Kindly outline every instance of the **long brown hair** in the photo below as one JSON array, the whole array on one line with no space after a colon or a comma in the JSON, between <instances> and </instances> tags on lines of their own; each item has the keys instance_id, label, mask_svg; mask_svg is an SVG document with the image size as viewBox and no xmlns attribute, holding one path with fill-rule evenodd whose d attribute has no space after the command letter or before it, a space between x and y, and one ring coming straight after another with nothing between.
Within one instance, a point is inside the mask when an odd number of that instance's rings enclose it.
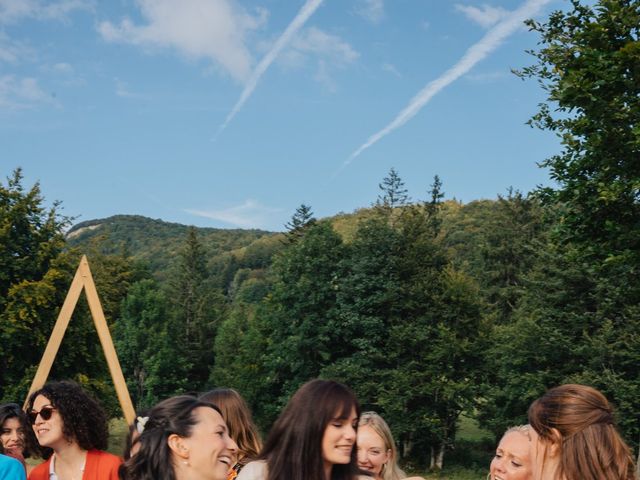
<instances>
[{"instance_id":1,"label":"long brown hair","mask_svg":"<svg viewBox=\"0 0 640 480\"><path fill-rule=\"evenodd\" d=\"M564 478L568 480L634 480L634 462L629 448L616 430L613 409L603 394L592 387L574 384L566 384L549 390L541 397L532 403L528 411L529 423L542 439L547 442L558 441L552 428L561 434L559 455L558 478Z\"/></svg>"},{"instance_id":2,"label":"long brown hair","mask_svg":"<svg viewBox=\"0 0 640 480\"><path fill-rule=\"evenodd\" d=\"M228 388L217 388L201 395L199 399L213 404L219 408L226 423L229 429L229 435L235 441L238 446L239 460L243 463L258 456L262 447L262 442L257 428L252 419L251 411L242 397L236 390Z\"/></svg>"},{"instance_id":3,"label":"long brown hair","mask_svg":"<svg viewBox=\"0 0 640 480\"><path fill-rule=\"evenodd\" d=\"M334 381L317 379L306 383L295 393L269 432L261 457L266 461L268 473L266 480L325 480L324 475L322 448L322 441L325 430L331 421L336 418L344 419L349 418L353 410L360 416L360 407L354 393L343 384ZM354 443L350 464L337 464L332 467L331 480L356 480L358 473L356 447Z\"/></svg>"}]
</instances>

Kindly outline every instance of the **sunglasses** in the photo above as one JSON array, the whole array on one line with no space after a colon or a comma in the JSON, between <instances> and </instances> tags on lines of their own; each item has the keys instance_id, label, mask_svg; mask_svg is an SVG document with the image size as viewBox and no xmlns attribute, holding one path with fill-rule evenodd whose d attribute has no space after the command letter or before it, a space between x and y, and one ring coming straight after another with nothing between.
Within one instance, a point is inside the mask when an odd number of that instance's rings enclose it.
<instances>
[{"instance_id":1,"label":"sunglasses","mask_svg":"<svg viewBox=\"0 0 640 480\"><path fill-rule=\"evenodd\" d=\"M57 409L51 405L47 405L42 407L40 411L32 410L28 413L29 420L32 425L34 425L39 414L43 421L49 420L52 417L53 411Z\"/></svg>"}]
</instances>

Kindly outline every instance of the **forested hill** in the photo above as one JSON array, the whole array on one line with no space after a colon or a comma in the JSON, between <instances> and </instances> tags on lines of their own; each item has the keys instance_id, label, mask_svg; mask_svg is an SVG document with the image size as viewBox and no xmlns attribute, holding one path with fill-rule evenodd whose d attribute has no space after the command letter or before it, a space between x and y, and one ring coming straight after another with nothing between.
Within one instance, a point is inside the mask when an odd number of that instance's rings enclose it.
<instances>
[{"instance_id":1,"label":"forested hill","mask_svg":"<svg viewBox=\"0 0 640 480\"><path fill-rule=\"evenodd\" d=\"M144 262L151 271L161 277L183 246L190 227L182 224L172 223L137 215L117 215L107 218L84 221L73 226L66 234L67 244L72 247L97 248L102 254L118 254L122 253ZM276 233L255 229L226 229L193 227L208 256L217 256L224 253L245 248L260 238L274 236Z\"/></svg>"},{"instance_id":2,"label":"forested hill","mask_svg":"<svg viewBox=\"0 0 640 480\"><path fill-rule=\"evenodd\" d=\"M238 269L263 269L271 264L273 255L283 247L282 234L256 229L229 229L194 227L136 215L116 215L111 217L84 221L73 226L66 234L67 245L77 247L85 253L93 251L108 255L125 255L141 262L160 280L166 279L172 264L184 247L189 229L193 229L204 251L208 269L211 273L227 277L227 287ZM441 240L449 250L455 263L463 263L473 270L479 270L482 251L496 226L496 221L503 218L505 201L481 200L463 204L453 199L442 204L442 231ZM348 243L352 240L361 222L371 218L372 208L363 208L351 213L343 213L321 220L331 224L334 230ZM516 201L517 195L509 201ZM231 258L233 265L228 265Z\"/></svg>"}]
</instances>

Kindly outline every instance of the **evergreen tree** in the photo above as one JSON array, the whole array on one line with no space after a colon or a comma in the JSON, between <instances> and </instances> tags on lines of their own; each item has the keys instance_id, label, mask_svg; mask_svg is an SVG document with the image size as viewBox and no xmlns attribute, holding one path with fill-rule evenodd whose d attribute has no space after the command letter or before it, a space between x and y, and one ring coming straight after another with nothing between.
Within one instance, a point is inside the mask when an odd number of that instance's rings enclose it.
<instances>
[{"instance_id":1,"label":"evergreen tree","mask_svg":"<svg viewBox=\"0 0 640 480\"><path fill-rule=\"evenodd\" d=\"M395 169L391 168L388 174L379 185L381 192L379 195L375 205L385 210L392 210L397 207L401 207L407 204L410 200L404 183Z\"/></svg>"},{"instance_id":2,"label":"evergreen tree","mask_svg":"<svg viewBox=\"0 0 640 480\"><path fill-rule=\"evenodd\" d=\"M313 217L313 213L310 206L303 204L301 204L296 210L291 219L285 226L287 229L287 233L286 238L288 243L292 243L298 240L303 236L306 229L316 223L316 219Z\"/></svg>"},{"instance_id":3,"label":"evergreen tree","mask_svg":"<svg viewBox=\"0 0 640 480\"><path fill-rule=\"evenodd\" d=\"M184 247L179 254L176 271L170 282L171 291L167 293L174 302L171 313L172 326L167 328L180 334L174 340L174 346L183 356L189 370L182 373L187 376L193 390L201 389L207 380L214 361L214 343L217 323L224 315L226 301L222 292L214 286L208 275L204 249L197 235L195 228L191 227L188 232Z\"/></svg>"},{"instance_id":4,"label":"evergreen tree","mask_svg":"<svg viewBox=\"0 0 640 480\"><path fill-rule=\"evenodd\" d=\"M434 175L434 181L429 192L429 200L426 204L425 207L430 229L435 237L439 235L442 225L442 216L439 214L444 196L444 192L442 190L442 182L438 175Z\"/></svg>"},{"instance_id":5,"label":"evergreen tree","mask_svg":"<svg viewBox=\"0 0 640 480\"><path fill-rule=\"evenodd\" d=\"M272 410L265 415L272 421L294 391L304 382L318 376L323 366L331 363L343 340L340 329L334 329L338 312L336 305L337 285L341 277L340 262L344 253L344 247L340 237L327 222L320 222L308 228L304 237L283 251L276 259L273 266L274 284L265 309L260 312L263 316L258 321L266 326L267 336L266 368L270 395L263 399Z\"/></svg>"}]
</instances>

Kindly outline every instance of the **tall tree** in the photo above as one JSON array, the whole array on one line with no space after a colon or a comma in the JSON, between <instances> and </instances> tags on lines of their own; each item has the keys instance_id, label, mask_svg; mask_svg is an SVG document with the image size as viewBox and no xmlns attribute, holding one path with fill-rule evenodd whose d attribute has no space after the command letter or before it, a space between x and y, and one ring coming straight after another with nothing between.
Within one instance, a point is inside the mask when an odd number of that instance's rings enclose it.
<instances>
[{"instance_id":1,"label":"tall tree","mask_svg":"<svg viewBox=\"0 0 640 480\"><path fill-rule=\"evenodd\" d=\"M311 225L315 224L316 220L313 215L311 207L302 203L296 210L291 219L285 226L287 229L287 233L286 237L288 242L291 243L295 242L303 236L306 229Z\"/></svg>"},{"instance_id":2,"label":"tall tree","mask_svg":"<svg viewBox=\"0 0 640 480\"><path fill-rule=\"evenodd\" d=\"M23 184L22 170L18 168L7 179L6 184L0 184L0 398L13 401L19 400L26 394L31 378L34 373L54 322L56 310L61 305L73 273L73 259L61 253L65 246L63 231L70 219L59 215L57 202L50 208L45 207L38 182L28 189Z\"/></svg>"},{"instance_id":3,"label":"tall tree","mask_svg":"<svg viewBox=\"0 0 640 480\"><path fill-rule=\"evenodd\" d=\"M337 286L341 277L340 262L344 254L343 241L328 222L319 222L309 228L303 238L280 253L273 264L274 285L267 301L267 308L258 312L265 316L257 321L266 323L268 331L266 361L271 394L265 401L271 404L272 411L266 415L272 420L294 391L304 382L318 376L323 366L331 363L343 340L335 328L338 311L336 304Z\"/></svg>"},{"instance_id":4,"label":"tall tree","mask_svg":"<svg viewBox=\"0 0 640 480\"><path fill-rule=\"evenodd\" d=\"M553 202L561 204L564 209L562 223L569 240L581 242L589 252L599 258L624 255L627 251L638 252L640 248L640 164L637 160L640 153L640 41L640 2L636 0L598 0L592 6L578 0L571 0L572 10L553 12L546 23L528 22L529 28L540 35L542 48L532 54L538 59L536 64L520 71L522 78L536 78L548 93L548 102L540 105L540 110L531 120L531 124L557 133L564 149L542 163L559 187L543 190Z\"/></svg>"},{"instance_id":5,"label":"tall tree","mask_svg":"<svg viewBox=\"0 0 640 480\"><path fill-rule=\"evenodd\" d=\"M397 207L405 206L409 201L408 190L406 189L403 181L396 170L392 167L387 175L379 185L380 193L376 202L376 206L391 210Z\"/></svg>"},{"instance_id":6,"label":"tall tree","mask_svg":"<svg viewBox=\"0 0 640 480\"><path fill-rule=\"evenodd\" d=\"M494 360L505 367L500 372L528 380L517 387L507 380L493 390L505 399L532 397L553 384L568 381L582 381L599 387L619 406L622 429L628 440L637 446L640 435L640 391L636 373L629 366L640 361L640 313L637 308L640 303L640 185L640 43L640 0L598 0L590 3L572 0L570 9L553 12L546 23L528 21L530 28L541 36L541 48L533 53L538 63L521 71L521 77L537 79L549 95L530 124L558 133L563 150L544 162L557 186L542 189L541 193L547 204L557 209L556 225L545 255L530 277L531 283L515 312L516 325L500 328L503 345L530 345L516 360L509 358L508 349L496 353ZM615 352L602 346L613 338L621 349ZM504 400L498 403L506 413L510 401Z\"/></svg>"},{"instance_id":7,"label":"tall tree","mask_svg":"<svg viewBox=\"0 0 640 480\"><path fill-rule=\"evenodd\" d=\"M40 281L48 270L52 262L62 251L65 245L63 230L70 224L70 218L60 215L58 209L59 205L56 201L48 210L44 205L44 200L41 194L39 183L35 183L30 189L24 190L22 170L18 167L6 181L6 185L0 184L0 310L5 307L10 287L24 281Z\"/></svg>"},{"instance_id":8,"label":"tall tree","mask_svg":"<svg viewBox=\"0 0 640 480\"><path fill-rule=\"evenodd\" d=\"M227 302L221 290L215 286L207 271L205 250L193 226L188 231L185 243L179 255L174 275L170 282L168 297L174 299L171 310L171 321L176 324L167 328L180 333L173 346L181 352L189 369L186 373L192 383L192 389L201 389L207 380L215 358L213 347L218 320L223 317Z\"/></svg>"}]
</instances>

